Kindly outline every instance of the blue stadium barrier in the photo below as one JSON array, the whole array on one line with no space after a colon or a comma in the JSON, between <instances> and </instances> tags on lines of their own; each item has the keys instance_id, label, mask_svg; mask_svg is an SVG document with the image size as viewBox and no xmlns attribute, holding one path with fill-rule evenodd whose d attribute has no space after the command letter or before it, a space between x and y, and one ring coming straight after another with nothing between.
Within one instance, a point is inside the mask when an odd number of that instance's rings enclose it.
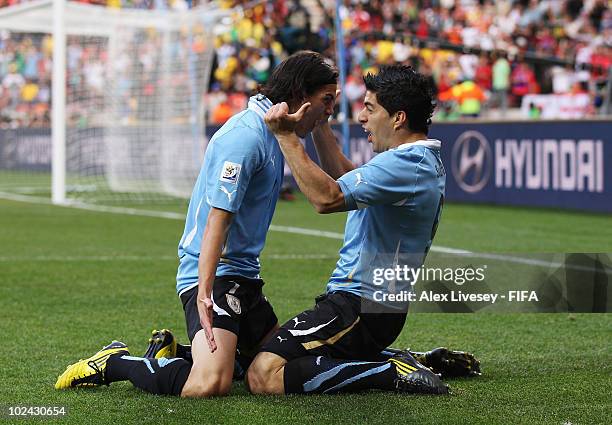
<instances>
[{"instance_id":1,"label":"blue stadium barrier","mask_svg":"<svg viewBox=\"0 0 612 425\"><path fill-rule=\"evenodd\" d=\"M442 155L447 173L447 200L472 203L488 203L506 205L548 207L612 213L612 121L576 121L483 123L440 123L432 126L430 137L442 140ZM353 125L350 132L351 146L351 159L358 164L366 162L372 154L363 129L358 125ZM311 155L315 152L309 140L306 147Z\"/></svg>"},{"instance_id":2,"label":"blue stadium barrier","mask_svg":"<svg viewBox=\"0 0 612 425\"><path fill-rule=\"evenodd\" d=\"M442 140L442 155L447 173L447 200L474 203L490 203L503 205L532 206L604 212L612 212L612 121L576 121L524 122L490 123L442 123L433 125L430 136ZM28 169L34 171L50 171L50 129L20 129L16 130L0 130L0 169ZM359 165L368 161L373 155L365 133L359 125L350 126L351 161ZM306 140L306 149L313 159L317 159L312 140ZM206 133L209 138L219 127L209 126ZM82 149L91 149L91 141ZM96 165L103 173L101 164Z\"/></svg>"},{"instance_id":3,"label":"blue stadium barrier","mask_svg":"<svg viewBox=\"0 0 612 425\"><path fill-rule=\"evenodd\" d=\"M0 129L0 171L5 170L23 170L35 172L51 172L51 133L50 129L26 128L22 129Z\"/></svg>"},{"instance_id":4,"label":"blue stadium barrier","mask_svg":"<svg viewBox=\"0 0 612 425\"><path fill-rule=\"evenodd\" d=\"M612 212L612 122L598 121L523 122L439 124L432 127L431 137L443 140L442 156L447 170L447 199L457 201L491 203L507 205L548 207L605 212Z\"/></svg>"}]
</instances>

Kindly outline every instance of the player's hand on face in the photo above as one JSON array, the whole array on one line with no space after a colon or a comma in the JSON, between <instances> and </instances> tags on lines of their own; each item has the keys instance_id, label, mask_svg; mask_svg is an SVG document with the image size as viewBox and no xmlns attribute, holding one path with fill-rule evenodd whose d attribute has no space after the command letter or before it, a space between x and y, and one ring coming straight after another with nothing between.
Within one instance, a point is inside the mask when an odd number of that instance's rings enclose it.
<instances>
[{"instance_id":1,"label":"player's hand on face","mask_svg":"<svg viewBox=\"0 0 612 425\"><path fill-rule=\"evenodd\" d=\"M200 319L200 323L205 333L208 345L211 353L215 351L217 347L212 330L212 322L213 304L211 298L206 295L200 296L200 293L198 293L197 303L198 311Z\"/></svg>"},{"instance_id":2,"label":"player's hand on face","mask_svg":"<svg viewBox=\"0 0 612 425\"><path fill-rule=\"evenodd\" d=\"M278 136L291 134L295 132L295 128L298 122L303 119L306 112L312 103L308 102L304 103L297 112L289 115L289 108L286 102L282 102L274 105L269 109L264 118L267 125L274 134Z\"/></svg>"}]
</instances>

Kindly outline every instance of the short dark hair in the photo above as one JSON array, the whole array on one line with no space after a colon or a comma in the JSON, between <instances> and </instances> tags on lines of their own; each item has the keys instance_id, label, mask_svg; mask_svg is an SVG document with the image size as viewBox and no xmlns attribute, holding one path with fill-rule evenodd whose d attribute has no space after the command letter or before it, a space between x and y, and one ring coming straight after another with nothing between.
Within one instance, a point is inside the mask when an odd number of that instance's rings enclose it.
<instances>
[{"instance_id":1,"label":"short dark hair","mask_svg":"<svg viewBox=\"0 0 612 425\"><path fill-rule=\"evenodd\" d=\"M407 114L408 128L413 131L427 134L431 123L431 118L436 105L430 81L426 76L415 71L412 67L404 65L386 65L380 67L379 72L374 75L370 73L363 77L366 89L376 94L377 101L391 115L399 111L403 111Z\"/></svg>"},{"instance_id":2,"label":"short dark hair","mask_svg":"<svg viewBox=\"0 0 612 425\"><path fill-rule=\"evenodd\" d=\"M274 103L299 101L313 94L322 87L329 84L337 84L338 72L336 68L325 61L325 59L321 54L311 51L299 51L290 56L278 65L273 71L269 79L259 90L263 94Z\"/></svg>"}]
</instances>

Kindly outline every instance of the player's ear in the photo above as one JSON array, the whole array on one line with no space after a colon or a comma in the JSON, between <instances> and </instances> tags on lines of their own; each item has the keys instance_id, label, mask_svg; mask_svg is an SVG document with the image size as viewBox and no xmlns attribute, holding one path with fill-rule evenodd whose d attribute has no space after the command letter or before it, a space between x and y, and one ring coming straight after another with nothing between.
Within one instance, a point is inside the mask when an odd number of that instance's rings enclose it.
<instances>
[{"instance_id":1,"label":"player's ear","mask_svg":"<svg viewBox=\"0 0 612 425\"><path fill-rule=\"evenodd\" d=\"M400 110L394 114L395 116L393 125L394 129L394 130L398 130L403 127L407 124L407 116L405 112Z\"/></svg>"}]
</instances>

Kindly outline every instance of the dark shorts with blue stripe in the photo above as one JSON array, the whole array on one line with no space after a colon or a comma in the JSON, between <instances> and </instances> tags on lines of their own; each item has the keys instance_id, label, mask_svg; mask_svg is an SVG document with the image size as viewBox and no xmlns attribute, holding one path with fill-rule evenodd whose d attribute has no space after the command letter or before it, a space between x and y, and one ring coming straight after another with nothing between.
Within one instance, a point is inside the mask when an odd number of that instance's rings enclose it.
<instances>
[{"instance_id":1,"label":"dark shorts with blue stripe","mask_svg":"<svg viewBox=\"0 0 612 425\"><path fill-rule=\"evenodd\" d=\"M385 310L375 303L348 292L338 291L316 297L314 309L302 312L285 323L263 347L261 351L274 353L289 361L301 357L312 355L344 359L375 361L380 360L380 352L393 343L403 328L407 313L394 310Z\"/></svg>"}]
</instances>

